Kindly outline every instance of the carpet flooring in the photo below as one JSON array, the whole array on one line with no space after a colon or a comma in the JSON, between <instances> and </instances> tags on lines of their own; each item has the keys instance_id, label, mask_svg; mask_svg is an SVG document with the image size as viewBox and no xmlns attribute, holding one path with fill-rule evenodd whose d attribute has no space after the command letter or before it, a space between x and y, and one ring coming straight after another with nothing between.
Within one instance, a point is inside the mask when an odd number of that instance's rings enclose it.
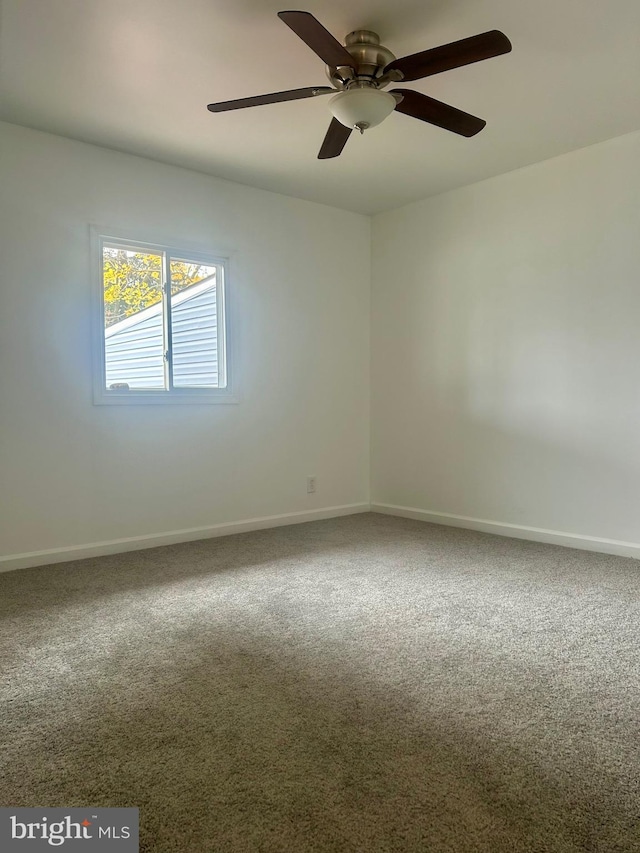
<instances>
[{"instance_id":1,"label":"carpet flooring","mask_svg":"<svg viewBox=\"0 0 640 853\"><path fill-rule=\"evenodd\" d=\"M296 853L424 851L430 853L629 853L640 850L640 734L639 689L640 563L632 560L525 542L372 513L0 575L1 709L0 806L139 806L144 853Z\"/></svg>"}]
</instances>

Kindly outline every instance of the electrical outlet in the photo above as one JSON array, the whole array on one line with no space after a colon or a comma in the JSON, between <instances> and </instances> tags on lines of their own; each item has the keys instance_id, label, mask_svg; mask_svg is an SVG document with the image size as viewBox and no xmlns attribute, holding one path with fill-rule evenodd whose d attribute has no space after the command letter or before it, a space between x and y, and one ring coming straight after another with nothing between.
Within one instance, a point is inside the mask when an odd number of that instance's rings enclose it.
<instances>
[{"instance_id":1,"label":"electrical outlet","mask_svg":"<svg viewBox=\"0 0 640 853\"><path fill-rule=\"evenodd\" d=\"M316 476L307 476L307 493L311 494L316 492Z\"/></svg>"}]
</instances>

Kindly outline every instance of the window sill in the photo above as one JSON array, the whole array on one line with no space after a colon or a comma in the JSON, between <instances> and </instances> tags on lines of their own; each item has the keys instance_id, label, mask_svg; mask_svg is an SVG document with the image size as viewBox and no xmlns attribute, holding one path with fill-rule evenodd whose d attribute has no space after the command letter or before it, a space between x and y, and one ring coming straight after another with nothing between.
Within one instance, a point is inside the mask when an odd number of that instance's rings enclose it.
<instances>
[{"instance_id":1,"label":"window sill","mask_svg":"<svg viewBox=\"0 0 640 853\"><path fill-rule=\"evenodd\" d=\"M226 390L214 391L204 390L200 392L194 391L177 392L159 391L136 391L114 392L100 390L95 392L93 401L95 405L208 405L235 404L239 403L238 395Z\"/></svg>"}]
</instances>

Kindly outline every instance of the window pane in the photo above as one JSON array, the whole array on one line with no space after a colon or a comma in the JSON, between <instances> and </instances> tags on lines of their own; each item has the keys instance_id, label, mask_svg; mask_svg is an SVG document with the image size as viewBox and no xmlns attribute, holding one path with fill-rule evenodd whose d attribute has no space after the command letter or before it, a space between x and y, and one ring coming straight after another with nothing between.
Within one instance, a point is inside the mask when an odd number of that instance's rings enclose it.
<instances>
[{"instance_id":1,"label":"window pane","mask_svg":"<svg viewBox=\"0 0 640 853\"><path fill-rule=\"evenodd\" d=\"M165 389L165 372L162 291L162 254L103 246L103 269L106 388Z\"/></svg>"},{"instance_id":2,"label":"window pane","mask_svg":"<svg viewBox=\"0 0 640 853\"><path fill-rule=\"evenodd\" d=\"M170 263L171 279L171 329L172 339L173 385L177 388L219 388L218 333L218 319L217 268L213 265L205 265L173 258Z\"/></svg>"}]
</instances>

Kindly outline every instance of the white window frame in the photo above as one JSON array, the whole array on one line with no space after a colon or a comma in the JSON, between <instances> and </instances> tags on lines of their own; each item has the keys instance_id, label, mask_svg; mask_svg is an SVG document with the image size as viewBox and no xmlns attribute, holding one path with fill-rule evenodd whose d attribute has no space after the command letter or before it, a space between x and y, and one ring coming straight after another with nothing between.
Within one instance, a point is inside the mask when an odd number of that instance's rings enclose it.
<instances>
[{"instance_id":1,"label":"white window frame","mask_svg":"<svg viewBox=\"0 0 640 853\"><path fill-rule=\"evenodd\" d=\"M158 243L135 239L135 235L122 236L113 230L90 226L90 233L92 249L91 255L94 274L94 355L93 400L95 405L196 404L238 403L238 398L232 383L232 359L229 352L230 328L229 290L228 275L230 263L229 257L188 245ZM226 379L225 386L220 388L176 388L171 385L165 389L132 389L128 390L108 389L106 385L103 261L103 248L106 246L163 254L165 261L163 265L163 312L165 327L169 334L167 344L168 358L171 359L171 306L169 262L171 258L199 262L205 265L215 266L218 271L216 287L218 334L218 364Z\"/></svg>"}]
</instances>

